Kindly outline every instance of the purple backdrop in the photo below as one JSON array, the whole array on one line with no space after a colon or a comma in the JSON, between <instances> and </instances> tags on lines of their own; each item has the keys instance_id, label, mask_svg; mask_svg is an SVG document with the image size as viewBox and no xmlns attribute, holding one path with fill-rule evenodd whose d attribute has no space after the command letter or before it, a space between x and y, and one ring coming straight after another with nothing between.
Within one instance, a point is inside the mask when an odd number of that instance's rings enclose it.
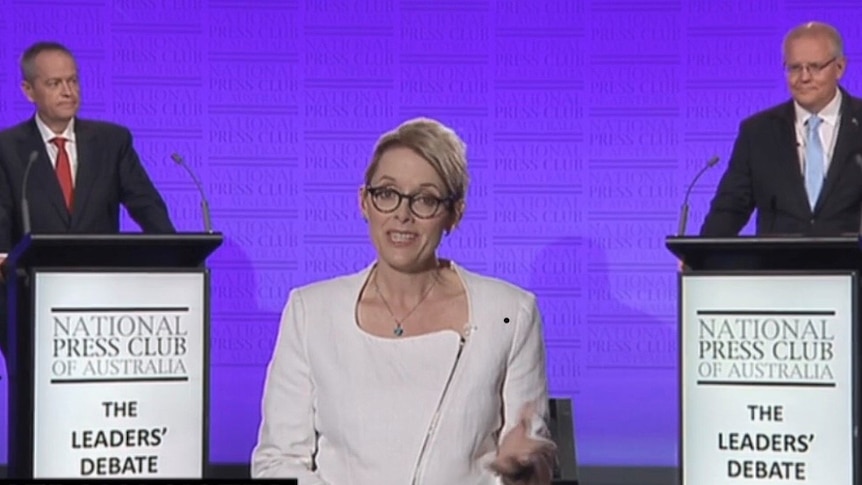
<instances>
[{"instance_id":1,"label":"purple backdrop","mask_svg":"<svg viewBox=\"0 0 862 485\"><path fill-rule=\"evenodd\" d=\"M792 25L815 18L836 24L846 36L850 61L846 87L862 93L856 61L862 58L862 8L857 1L745 0L403 0L399 1L273 0L0 0L0 125L7 126L29 117L32 110L19 91L18 54L33 41L51 38L65 43L79 56L85 116L112 120L132 127L138 149L182 230L200 231L198 196L186 174L169 160L171 152L180 152L199 173L209 193L216 228L226 234L226 244L213 259L212 396L211 454L213 462L246 462L256 438L261 389L282 306L291 287L364 267L374 257L356 206L356 191L376 137L406 119L421 115L437 118L458 130L468 143L473 182L463 227L444 241L441 253L474 270L504 278L538 292L545 317L552 394L575 398L579 455L583 465L676 465L677 440L675 262L663 247L663 237L674 231L684 185L714 153L723 159L694 192L690 228L697 229L742 117L787 98L779 57L781 36ZM5 429L0 436L0 456L5 456ZM4 424L6 387L0 391Z\"/></svg>"}]
</instances>

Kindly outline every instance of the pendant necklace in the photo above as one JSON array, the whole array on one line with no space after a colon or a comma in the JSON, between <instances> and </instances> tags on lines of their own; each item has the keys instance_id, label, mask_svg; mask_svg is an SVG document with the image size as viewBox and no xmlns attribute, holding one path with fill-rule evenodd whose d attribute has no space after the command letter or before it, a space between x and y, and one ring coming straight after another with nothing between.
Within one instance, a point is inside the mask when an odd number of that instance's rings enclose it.
<instances>
[{"instance_id":1,"label":"pendant necklace","mask_svg":"<svg viewBox=\"0 0 862 485\"><path fill-rule=\"evenodd\" d=\"M404 331L401 323L404 322L425 300L429 296L431 291L437 283L437 278L434 278L432 283L424 293L420 299L408 313L399 320L395 315L386 299L381 292L377 283L377 278L375 273L373 284L375 290L380 297L392 319L397 323L393 331L394 335L399 337L403 335Z\"/></svg>"}]
</instances>

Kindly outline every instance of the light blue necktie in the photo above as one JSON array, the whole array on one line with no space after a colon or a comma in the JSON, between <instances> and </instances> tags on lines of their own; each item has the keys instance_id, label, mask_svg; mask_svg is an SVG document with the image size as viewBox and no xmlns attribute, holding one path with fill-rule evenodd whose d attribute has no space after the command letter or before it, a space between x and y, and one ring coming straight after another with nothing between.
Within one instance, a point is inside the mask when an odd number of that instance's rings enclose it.
<instances>
[{"instance_id":1,"label":"light blue necktie","mask_svg":"<svg viewBox=\"0 0 862 485\"><path fill-rule=\"evenodd\" d=\"M824 152L819 133L819 129L822 119L813 114L806 123L807 133L807 138L805 148L805 183L811 208L813 209L815 205L824 181Z\"/></svg>"}]
</instances>

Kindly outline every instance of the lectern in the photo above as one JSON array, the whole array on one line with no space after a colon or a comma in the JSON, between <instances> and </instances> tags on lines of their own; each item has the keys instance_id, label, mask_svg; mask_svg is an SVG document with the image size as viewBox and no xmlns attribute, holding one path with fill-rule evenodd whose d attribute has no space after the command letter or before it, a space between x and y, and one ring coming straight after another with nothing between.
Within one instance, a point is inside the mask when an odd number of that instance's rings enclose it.
<instances>
[{"instance_id":1,"label":"lectern","mask_svg":"<svg viewBox=\"0 0 862 485\"><path fill-rule=\"evenodd\" d=\"M766 483L815 484L859 483L858 406L859 273L862 262L858 235L842 237L743 237L723 238L669 237L665 245L687 265L679 279L680 479L681 485Z\"/></svg>"},{"instance_id":2,"label":"lectern","mask_svg":"<svg viewBox=\"0 0 862 485\"><path fill-rule=\"evenodd\" d=\"M204 261L223 242L221 234L197 234L29 235L15 247L7 259L9 412L9 478L202 478L208 455L209 317L209 275Z\"/></svg>"}]
</instances>

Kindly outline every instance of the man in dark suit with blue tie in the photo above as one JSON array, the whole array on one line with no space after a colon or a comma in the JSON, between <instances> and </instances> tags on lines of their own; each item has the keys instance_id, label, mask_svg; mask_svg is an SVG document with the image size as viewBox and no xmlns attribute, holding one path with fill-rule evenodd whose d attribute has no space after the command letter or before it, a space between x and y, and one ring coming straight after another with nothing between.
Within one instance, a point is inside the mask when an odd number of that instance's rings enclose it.
<instances>
[{"instance_id":1,"label":"man in dark suit with blue tie","mask_svg":"<svg viewBox=\"0 0 862 485\"><path fill-rule=\"evenodd\" d=\"M133 147L130 131L119 125L76 118L80 103L77 64L72 53L60 43L40 42L29 47L21 57L22 91L37 109L33 118L0 132L0 262L24 235L20 201L26 188L32 233L79 233L100 234L117 233L120 229L120 205L125 206L133 219L148 233L168 233L175 232L164 201L149 178ZM26 187L22 187L25 170L31 158L33 162ZM6 333L4 324L0 331L0 344L5 344ZM5 299L5 289L1 288L0 303Z\"/></svg>"},{"instance_id":2,"label":"man in dark suit with blue tie","mask_svg":"<svg viewBox=\"0 0 862 485\"><path fill-rule=\"evenodd\" d=\"M859 231L862 196L862 101L838 86L846 68L843 41L839 32L831 26L817 22L809 22L793 29L786 35L783 46L784 67L792 100L756 114L742 122L728 167L720 182L701 230L701 236L736 236L748 222L753 211L757 208L756 231L758 235L836 235Z\"/></svg>"}]
</instances>

